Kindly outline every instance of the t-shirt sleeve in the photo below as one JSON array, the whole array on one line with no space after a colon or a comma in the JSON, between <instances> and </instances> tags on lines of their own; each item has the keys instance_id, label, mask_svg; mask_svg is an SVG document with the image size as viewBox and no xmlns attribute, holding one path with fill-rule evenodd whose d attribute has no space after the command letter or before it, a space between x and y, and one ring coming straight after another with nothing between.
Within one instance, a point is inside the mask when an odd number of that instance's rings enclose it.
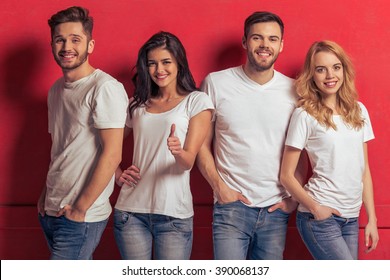
<instances>
[{"instance_id":1,"label":"t-shirt sleeve","mask_svg":"<svg viewBox=\"0 0 390 280\"><path fill-rule=\"evenodd\" d=\"M294 111L291 117L286 139L285 144L286 145L302 150L305 147L309 137L309 116L302 108L298 108L294 110Z\"/></svg>"},{"instance_id":2,"label":"t-shirt sleeve","mask_svg":"<svg viewBox=\"0 0 390 280\"><path fill-rule=\"evenodd\" d=\"M197 91L192 93L189 99L188 106L187 110L190 118L191 118L195 116L201 112L206 110L210 110L214 113L214 106L210 98L206 93Z\"/></svg>"},{"instance_id":3,"label":"t-shirt sleeve","mask_svg":"<svg viewBox=\"0 0 390 280\"><path fill-rule=\"evenodd\" d=\"M205 92L209 97L215 109L216 108L217 108L215 92L214 87L212 81L211 75L210 74L206 76L206 77L201 84L200 88L202 92ZM215 120L217 112L218 111L214 111L213 114L212 121L216 121Z\"/></svg>"},{"instance_id":4,"label":"t-shirt sleeve","mask_svg":"<svg viewBox=\"0 0 390 280\"><path fill-rule=\"evenodd\" d=\"M126 120L128 103L128 98L125 90L122 84L115 80L104 82L97 90L95 97L93 114L94 126L99 129L116 128L123 128L125 124Z\"/></svg>"},{"instance_id":5,"label":"t-shirt sleeve","mask_svg":"<svg viewBox=\"0 0 390 280\"><path fill-rule=\"evenodd\" d=\"M364 105L360 102L359 101L359 105L362 111L362 115L364 119L364 125L363 129L364 129L363 133L364 137L364 142L370 141L371 140L375 138L369 115L368 111Z\"/></svg>"}]
</instances>

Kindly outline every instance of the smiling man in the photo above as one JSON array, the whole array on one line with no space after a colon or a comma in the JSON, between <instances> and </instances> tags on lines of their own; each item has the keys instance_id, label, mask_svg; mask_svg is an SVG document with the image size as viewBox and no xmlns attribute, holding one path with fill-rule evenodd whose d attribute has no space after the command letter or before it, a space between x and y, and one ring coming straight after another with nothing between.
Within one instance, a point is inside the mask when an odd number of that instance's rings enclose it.
<instances>
[{"instance_id":1,"label":"smiling man","mask_svg":"<svg viewBox=\"0 0 390 280\"><path fill-rule=\"evenodd\" d=\"M109 199L114 187L114 173L121 160L123 135L128 101L127 95L122 84L106 73L91 66L89 62L89 56L94 50L95 42L92 38L93 22L87 9L80 7L71 7L53 15L48 22L51 29L51 40L52 52L55 60L62 70L63 76L55 82L49 91L48 104L49 132L52 138L51 159L46 183L38 202L39 219L47 240L52 259L91 259L94 251L99 242L112 210Z\"/></svg>"},{"instance_id":2,"label":"smiling man","mask_svg":"<svg viewBox=\"0 0 390 280\"><path fill-rule=\"evenodd\" d=\"M213 128L210 132L198 155L197 161L199 169L211 186L214 192L213 232L214 252L214 259L282 259L289 215L296 207L297 203L292 200L279 181L279 174L283 148L290 117L294 109L297 98L293 88L293 80L274 70L274 64L283 49L283 41L284 25L279 16L268 12L255 12L246 19L242 41L242 46L246 51L247 59L244 65L209 74L202 84L202 89L209 94L215 106L216 112Z\"/></svg>"}]
</instances>

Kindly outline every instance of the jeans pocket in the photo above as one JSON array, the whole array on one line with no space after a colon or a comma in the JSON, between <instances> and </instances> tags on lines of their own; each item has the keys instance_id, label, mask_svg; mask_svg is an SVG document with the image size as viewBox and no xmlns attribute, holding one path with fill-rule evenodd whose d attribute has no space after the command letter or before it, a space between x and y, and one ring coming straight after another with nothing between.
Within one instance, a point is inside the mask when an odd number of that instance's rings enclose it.
<instances>
[{"instance_id":1,"label":"jeans pocket","mask_svg":"<svg viewBox=\"0 0 390 280\"><path fill-rule=\"evenodd\" d=\"M75 221L68 218L64 215L61 217L64 219L65 223L72 225L72 224L77 226L78 225L82 225L86 223L87 222L82 221L84 222Z\"/></svg>"},{"instance_id":2,"label":"jeans pocket","mask_svg":"<svg viewBox=\"0 0 390 280\"><path fill-rule=\"evenodd\" d=\"M193 231L193 217L188 218L184 219L175 218L171 217L170 220L171 225L174 229L178 231L178 232L189 233Z\"/></svg>"},{"instance_id":3,"label":"jeans pocket","mask_svg":"<svg viewBox=\"0 0 390 280\"><path fill-rule=\"evenodd\" d=\"M114 226L118 228L123 228L128 222L130 218L131 214L130 212L123 211L116 209L114 211Z\"/></svg>"},{"instance_id":4,"label":"jeans pocket","mask_svg":"<svg viewBox=\"0 0 390 280\"><path fill-rule=\"evenodd\" d=\"M280 208L278 208L274 211L276 212L280 212L278 213L282 214L286 216L289 216L291 213L285 211Z\"/></svg>"}]
</instances>

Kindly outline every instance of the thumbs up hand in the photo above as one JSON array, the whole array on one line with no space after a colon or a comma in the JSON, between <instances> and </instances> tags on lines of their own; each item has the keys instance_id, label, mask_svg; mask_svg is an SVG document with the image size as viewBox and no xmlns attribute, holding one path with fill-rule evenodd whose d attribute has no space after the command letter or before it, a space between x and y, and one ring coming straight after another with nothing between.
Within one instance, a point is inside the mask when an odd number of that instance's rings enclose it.
<instances>
[{"instance_id":1,"label":"thumbs up hand","mask_svg":"<svg viewBox=\"0 0 390 280\"><path fill-rule=\"evenodd\" d=\"M168 149L170 150L173 156L176 156L181 154L182 150L181 144L179 138L175 136L175 124L172 124L171 127L169 136L167 140Z\"/></svg>"}]
</instances>

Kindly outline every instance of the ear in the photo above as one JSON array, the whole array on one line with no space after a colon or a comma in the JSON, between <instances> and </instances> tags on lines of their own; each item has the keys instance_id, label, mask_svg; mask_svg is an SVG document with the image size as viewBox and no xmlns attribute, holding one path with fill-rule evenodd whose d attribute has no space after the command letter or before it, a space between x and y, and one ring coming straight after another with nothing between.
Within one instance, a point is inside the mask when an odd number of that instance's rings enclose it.
<instances>
[{"instance_id":1,"label":"ear","mask_svg":"<svg viewBox=\"0 0 390 280\"><path fill-rule=\"evenodd\" d=\"M93 52L95 44L95 42L92 38L88 43L88 54L91 54Z\"/></svg>"},{"instance_id":2,"label":"ear","mask_svg":"<svg viewBox=\"0 0 390 280\"><path fill-rule=\"evenodd\" d=\"M280 54L283 50L284 44L284 40L283 39L281 40L280 51L279 50Z\"/></svg>"},{"instance_id":3,"label":"ear","mask_svg":"<svg viewBox=\"0 0 390 280\"><path fill-rule=\"evenodd\" d=\"M242 38L242 45L244 49L247 49L247 41L245 37L245 34Z\"/></svg>"}]
</instances>

